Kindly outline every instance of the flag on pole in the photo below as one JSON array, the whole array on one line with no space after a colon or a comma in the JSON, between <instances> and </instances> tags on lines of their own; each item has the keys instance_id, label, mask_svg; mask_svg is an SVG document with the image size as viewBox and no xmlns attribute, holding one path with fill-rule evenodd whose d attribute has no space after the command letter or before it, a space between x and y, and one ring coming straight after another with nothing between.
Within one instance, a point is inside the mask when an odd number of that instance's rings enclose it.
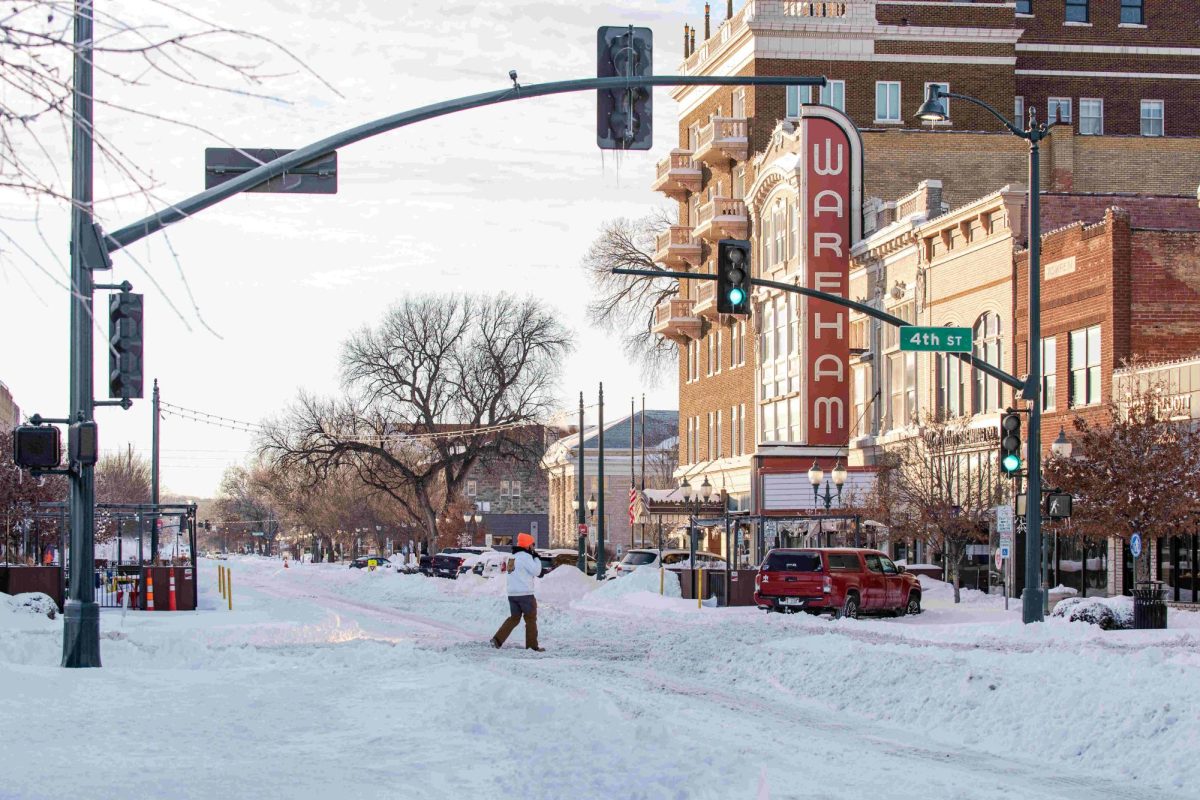
<instances>
[{"instance_id":1,"label":"flag on pole","mask_svg":"<svg viewBox=\"0 0 1200 800\"><path fill-rule=\"evenodd\" d=\"M636 515L635 513L637 493L637 489L631 486L629 496L629 503L628 508L630 525L632 526L635 522Z\"/></svg>"}]
</instances>

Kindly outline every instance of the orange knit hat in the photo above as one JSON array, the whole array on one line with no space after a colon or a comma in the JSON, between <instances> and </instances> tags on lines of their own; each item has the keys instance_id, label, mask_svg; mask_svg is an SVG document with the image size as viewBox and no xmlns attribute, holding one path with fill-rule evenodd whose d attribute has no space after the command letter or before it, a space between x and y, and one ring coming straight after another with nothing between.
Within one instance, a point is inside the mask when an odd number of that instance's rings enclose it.
<instances>
[{"instance_id":1,"label":"orange knit hat","mask_svg":"<svg viewBox=\"0 0 1200 800\"><path fill-rule=\"evenodd\" d=\"M535 545L534 538L528 533L519 533L517 537L517 546L520 548L531 548Z\"/></svg>"}]
</instances>

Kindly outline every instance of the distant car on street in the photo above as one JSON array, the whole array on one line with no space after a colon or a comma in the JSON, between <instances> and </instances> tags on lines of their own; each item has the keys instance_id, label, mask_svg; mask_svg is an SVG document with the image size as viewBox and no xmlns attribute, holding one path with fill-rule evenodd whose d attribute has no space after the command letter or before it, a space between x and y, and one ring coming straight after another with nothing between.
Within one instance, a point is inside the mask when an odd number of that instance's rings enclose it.
<instances>
[{"instance_id":1,"label":"distant car on street","mask_svg":"<svg viewBox=\"0 0 1200 800\"><path fill-rule=\"evenodd\" d=\"M768 611L804 611L815 614L830 612L839 617L857 618L862 613L918 614L921 610L921 588L918 579L879 551L854 548L804 548L800 549L774 549L768 552L756 576L754 598L757 605Z\"/></svg>"},{"instance_id":2,"label":"distant car on street","mask_svg":"<svg viewBox=\"0 0 1200 800\"><path fill-rule=\"evenodd\" d=\"M630 574L639 567L646 566L657 569L660 565L658 548L640 548L627 551L622 560L609 570L607 577L613 579ZM683 549L664 549L662 557L662 565L669 568L688 568L690 564L690 551ZM703 551L696 551L696 564L703 569L724 568L725 562L719 554Z\"/></svg>"},{"instance_id":3,"label":"distant car on street","mask_svg":"<svg viewBox=\"0 0 1200 800\"><path fill-rule=\"evenodd\" d=\"M395 564L383 556L379 555L367 555L354 559L349 565L349 569L363 569L371 567L371 562L375 562L376 569L386 569L391 570L395 569Z\"/></svg>"},{"instance_id":4,"label":"distant car on street","mask_svg":"<svg viewBox=\"0 0 1200 800\"><path fill-rule=\"evenodd\" d=\"M470 570L481 555L488 552L492 552L491 548L483 547L458 547L454 548L446 548L432 558L432 574L437 577L456 579L464 572Z\"/></svg>"}]
</instances>

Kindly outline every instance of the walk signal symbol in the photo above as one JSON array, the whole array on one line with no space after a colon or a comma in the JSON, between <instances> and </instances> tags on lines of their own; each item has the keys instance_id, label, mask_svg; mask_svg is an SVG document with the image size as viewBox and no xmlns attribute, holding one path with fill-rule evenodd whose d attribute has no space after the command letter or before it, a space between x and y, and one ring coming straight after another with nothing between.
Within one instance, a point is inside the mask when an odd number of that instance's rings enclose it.
<instances>
[{"instance_id":1,"label":"walk signal symbol","mask_svg":"<svg viewBox=\"0 0 1200 800\"><path fill-rule=\"evenodd\" d=\"M1020 429L1021 425L1020 415L1016 413L1007 413L1000 420L1000 464L1003 472L1010 475L1018 471L1022 466Z\"/></svg>"}]
</instances>

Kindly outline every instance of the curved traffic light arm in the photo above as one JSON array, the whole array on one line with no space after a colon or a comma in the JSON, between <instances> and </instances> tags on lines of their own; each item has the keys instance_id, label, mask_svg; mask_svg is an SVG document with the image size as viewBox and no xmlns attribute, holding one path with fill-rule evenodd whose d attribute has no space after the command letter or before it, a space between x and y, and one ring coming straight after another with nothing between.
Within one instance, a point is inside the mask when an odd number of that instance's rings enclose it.
<instances>
[{"instance_id":1,"label":"curved traffic light arm","mask_svg":"<svg viewBox=\"0 0 1200 800\"><path fill-rule=\"evenodd\" d=\"M252 189L319 157L343 147L411 124L465 110L517 100L579 91L630 88L646 86L720 86L735 85L825 86L825 77L747 76L646 76L579 79L513 87L436 103L375 120L335 134L289 153L104 236L106 251L113 252L239 193Z\"/></svg>"},{"instance_id":2,"label":"curved traffic light arm","mask_svg":"<svg viewBox=\"0 0 1200 800\"><path fill-rule=\"evenodd\" d=\"M863 303L817 290L782 282L752 278L751 284L803 295L845 307L898 327L910 325L907 321ZM1025 382L969 353L949 352L947 354L956 357L984 373L1016 389L1022 389ZM717 274L614 268L611 272L618 274L696 280L718 280Z\"/></svg>"}]
</instances>

